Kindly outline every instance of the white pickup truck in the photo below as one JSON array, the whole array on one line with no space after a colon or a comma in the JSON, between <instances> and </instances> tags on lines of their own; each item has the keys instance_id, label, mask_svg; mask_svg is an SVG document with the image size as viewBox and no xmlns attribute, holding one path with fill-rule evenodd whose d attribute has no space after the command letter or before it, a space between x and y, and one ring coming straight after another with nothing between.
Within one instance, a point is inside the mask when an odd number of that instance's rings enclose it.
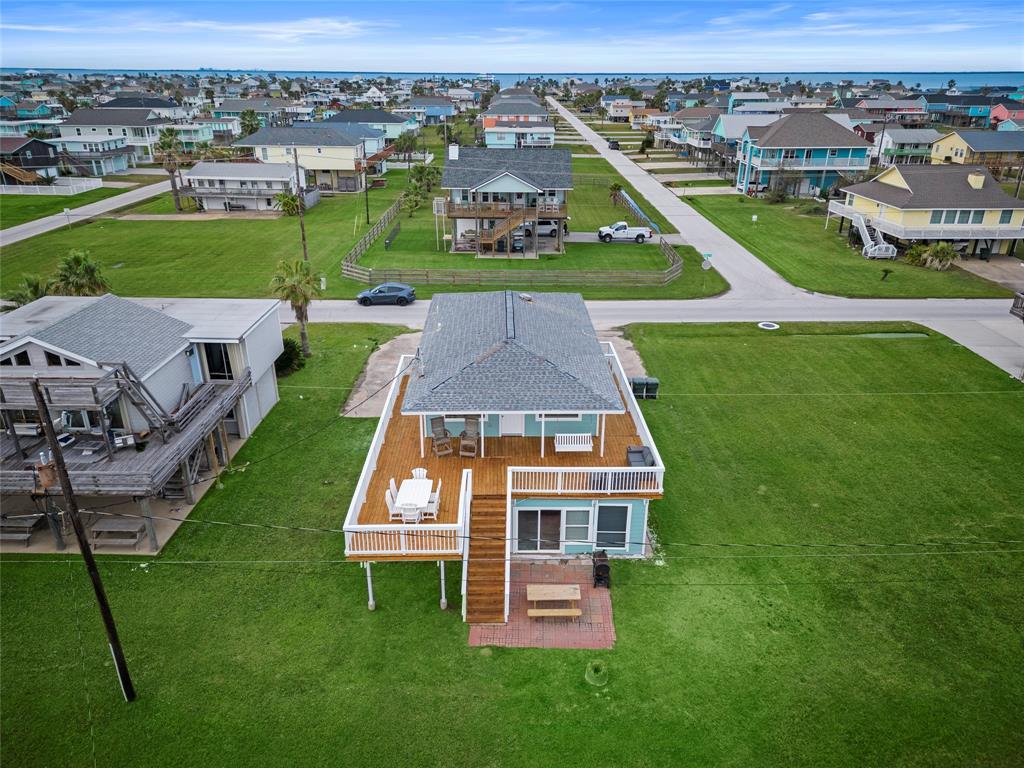
<instances>
[{"instance_id":1,"label":"white pickup truck","mask_svg":"<svg viewBox=\"0 0 1024 768\"><path fill-rule=\"evenodd\" d=\"M642 243L646 240L652 238L654 234L652 228L641 226L630 226L623 220L612 225L601 227L598 231L598 236L601 242L608 243L614 240L633 240L638 243Z\"/></svg>"}]
</instances>

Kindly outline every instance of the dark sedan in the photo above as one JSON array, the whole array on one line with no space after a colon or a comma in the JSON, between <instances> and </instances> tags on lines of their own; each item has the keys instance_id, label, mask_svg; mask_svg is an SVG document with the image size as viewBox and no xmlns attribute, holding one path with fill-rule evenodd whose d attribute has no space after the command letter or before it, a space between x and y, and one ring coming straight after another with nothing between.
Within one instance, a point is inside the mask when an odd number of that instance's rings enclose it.
<instances>
[{"instance_id":1,"label":"dark sedan","mask_svg":"<svg viewBox=\"0 0 1024 768\"><path fill-rule=\"evenodd\" d=\"M405 306L415 301L415 289L409 285L393 282L380 284L373 288L360 292L357 296L357 302L363 306L369 306L377 304L396 304L400 306Z\"/></svg>"}]
</instances>

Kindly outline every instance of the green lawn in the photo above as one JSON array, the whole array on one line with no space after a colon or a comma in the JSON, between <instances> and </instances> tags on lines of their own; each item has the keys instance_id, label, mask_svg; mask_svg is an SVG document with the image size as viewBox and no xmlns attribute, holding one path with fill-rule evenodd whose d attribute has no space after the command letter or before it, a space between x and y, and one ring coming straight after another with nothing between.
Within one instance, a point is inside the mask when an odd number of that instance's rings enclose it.
<instances>
[{"instance_id":1,"label":"green lawn","mask_svg":"<svg viewBox=\"0 0 1024 768\"><path fill-rule=\"evenodd\" d=\"M969 298L1010 296L1009 290L958 269L940 272L908 265L900 261L876 261L863 258L858 250L848 246L845 235L839 236L833 223L827 232L824 228L824 217L799 215L788 204L772 205L760 200L734 196L704 196L687 199L689 204L793 284L816 292L855 297L962 297ZM756 225L751 223L751 215L759 216ZM883 270L892 270L885 280Z\"/></svg>"},{"instance_id":2,"label":"green lawn","mask_svg":"<svg viewBox=\"0 0 1024 768\"><path fill-rule=\"evenodd\" d=\"M1022 185L1019 192L1017 190L1017 181L1010 182L1001 184L1002 189L1009 195L1012 197L1016 194L1017 199L1024 199L1024 185Z\"/></svg>"},{"instance_id":3,"label":"green lawn","mask_svg":"<svg viewBox=\"0 0 1024 768\"><path fill-rule=\"evenodd\" d=\"M598 155L597 151L591 144L573 144L557 143L553 145L555 149L566 149L575 154L579 154Z\"/></svg>"},{"instance_id":4,"label":"green lawn","mask_svg":"<svg viewBox=\"0 0 1024 768\"><path fill-rule=\"evenodd\" d=\"M724 179L700 179L689 181L676 181L668 182L666 186L675 188L698 187L732 187L732 183Z\"/></svg>"},{"instance_id":5,"label":"green lawn","mask_svg":"<svg viewBox=\"0 0 1024 768\"><path fill-rule=\"evenodd\" d=\"M622 219L625 211L612 203L608 193L608 186L613 183L620 183L631 197L660 228L662 233L673 233L677 230L603 158L573 158L574 188L569 195L570 229L574 231L595 231L600 227Z\"/></svg>"},{"instance_id":6,"label":"green lawn","mask_svg":"<svg viewBox=\"0 0 1024 768\"><path fill-rule=\"evenodd\" d=\"M667 465L666 498L652 503L652 521L663 544L658 562L613 562L616 647L603 652L469 648L459 613L459 566L449 567L447 613L437 608L437 569L433 563L375 565L376 612L366 611L365 576L356 564L341 563L340 534L185 524L158 558L98 556L140 699L129 706L121 700L84 570L75 558L4 555L0 582L1 760L9 765L183 765L288 765L381 765L463 766L612 765L905 766L1016 765L1021 750L1019 692L1024 682L1022 555L982 552L1003 547L968 542L1024 539L1020 497L1024 387L946 338L865 338L863 332L921 330L910 326L791 326L769 334L746 326L658 326L632 327L631 336L662 388L662 399L642 404ZM226 476L191 515L193 519L339 528L375 424L347 418L328 428L370 349L395 333L381 326L312 326L313 357L306 369L280 382L281 400L235 461L247 471ZM693 547L680 543L801 544L955 542L964 546L854 547ZM584 682L585 665L597 658L608 664L609 684L597 689Z\"/></svg>"},{"instance_id":7,"label":"green lawn","mask_svg":"<svg viewBox=\"0 0 1024 768\"><path fill-rule=\"evenodd\" d=\"M74 195L0 195L0 229L4 229L51 215L60 213L66 208L72 209L126 192L134 188L103 187ZM166 177L143 175L112 176L109 180L148 184L163 181Z\"/></svg>"},{"instance_id":8,"label":"green lawn","mask_svg":"<svg viewBox=\"0 0 1024 768\"><path fill-rule=\"evenodd\" d=\"M691 166L669 165L669 163L677 163L681 162L679 158L675 157L671 158L653 158L649 161L652 165L644 168L647 172L656 175L660 174L693 173L705 173L706 169L696 166ZM654 165L654 163L663 163L666 165Z\"/></svg>"},{"instance_id":9,"label":"green lawn","mask_svg":"<svg viewBox=\"0 0 1024 768\"><path fill-rule=\"evenodd\" d=\"M14 287L24 274L50 274L67 250L83 247L103 263L115 293L127 295L254 297L267 295L270 276L281 258L302 258L298 219L285 217L271 220L159 221L125 221L104 219L41 235L4 247L0 253L0 284L5 292ZM328 274L328 297L351 297L359 289L355 283L338 278L341 258L367 229L363 194L326 197L305 215L310 258L316 270ZM370 216L373 221L398 197L404 186L405 170L394 170L387 174L388 184L385 188L369 190ZM169 197L163 197L135 212L171 212Z\"/></svg>"}]
</instances>

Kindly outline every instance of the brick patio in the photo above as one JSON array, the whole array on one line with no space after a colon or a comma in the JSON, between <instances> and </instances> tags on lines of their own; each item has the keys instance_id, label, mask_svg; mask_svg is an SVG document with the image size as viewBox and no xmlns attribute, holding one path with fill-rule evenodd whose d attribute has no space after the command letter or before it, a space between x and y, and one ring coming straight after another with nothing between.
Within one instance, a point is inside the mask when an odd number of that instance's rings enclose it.
<instances>
[{"instance_id":1,"label":"brick patio","mask_svg":"<svg viewBox=\"0 0 1024 768\"><path fill-rule=\"evenodd\" d=\"M535 648L589 649L604 649L613 647L615 639L610 590L602 588L593 589L591 559L587 557L550 561L516 561L512 562L509 621L503 625L471 625L469 635L469 645ZM575 622L568 618L544 618L530 619L527 615L526 585L531 583L576 583L580 584L582 616Z\"/></svg>"}]
</instances>

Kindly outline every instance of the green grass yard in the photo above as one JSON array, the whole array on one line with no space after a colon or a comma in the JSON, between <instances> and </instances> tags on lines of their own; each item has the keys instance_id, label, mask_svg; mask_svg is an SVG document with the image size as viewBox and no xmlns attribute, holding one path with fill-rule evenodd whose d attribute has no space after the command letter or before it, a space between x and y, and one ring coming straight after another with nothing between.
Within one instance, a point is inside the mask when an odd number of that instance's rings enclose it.
<instances>
[{"instance_id":1,"label":"green grass yard","mask_svg":"<svg viewBox=\"0 0 1024 768\"><path fill-rule=\"evenodd\" d=\"M1024 538L1020 495L1024 386L945 338L864 337L863 333L921 331L913 326L793 325L768 334L748 326L651 326L629 329L649 371L662 379L662 398L642 405L667 465L665 499L652 503L652 521L663 544L659 561L612 563L616 648L603 652L469 648L458 608L458 565L449 568L447 613L437 607L437 569L433 563L375 565L376 612L367 612L364 574L355 564L341 563L341 535L185 523L159 557L98 557L139 696L131 706L121 701L84 569L75 558L4 555L0 585L1 761L11 765L182 765L285 765L379 765L463 766L612 765L904 766L1017 764L1021 750L1020 689L1024 682L1022 555L970 541ZM226 476L191 515L192 519L339 528L374 429L373 419L334 419L370 349L396 333L391 327L312 326L313 358L305 370L280 381L281 400L235 460L247 471ZM927 543L936 547L688 547L678 543L792 544ZM583 680L587 663L605 661L610 682L598 689Z\"/></svg>"},{"instance_id":2,"label":"green grass yard","mask_svg":"<svg viewBox=\"0 0 1024 768\"><path fill-rule=\"evenodd\" d=\"M732 187L732 183L724 179L697 179L699 180L681 181L676 181L668 182L666 186L674 188L701 187Z\"/></svg>"},{"instance_id":3,"label":"green grass yard","mask_svg":"<svg viewBox=\"0 0 1024 768\"><path fill-rule=\"evenodd\" d=\"M773 205L761 200L743 197L711 195L689 198L686 202L793 284L813 291L844 296L893 298L904 297L1003 297L1011 295L1007 289L958 269L939 272L909 265L901 261L876 261L863 258L859 251L847 245L846 236L837 234L834 223L824 230L824 217L800 215L787 204ZM759 216L756 225L751 222L751 215ZM884 281L883 270L892 270Z\"/></svg>"},{"instance_id":4,"label":"green grass yard","mask_svg":"<svg viewBox=\"0 0 1024 768\"><path fill-rule=\"evenodd\" d=\"M569 198L570 227L571 231L595 231L600 227L622 219L624 215L623 209L614 205L609 197L608 188L613 183L619 183L631 197L660 228L662 233L673 233L677 231L657 210L603 158L573 158L574 186Z\"/></svg>"},{"instance_id":5,"label":"green grass yard","mask_svg":"<svg viewBox=\"0 0 1024 768\"><path fill-rule=\"evenodd\" d=\"M0 195L0 230L52 215L62 213L65 208L73 209L121 194L137 187L125 188L102 187L75 195L14 195L6 194ZM164 181L167 177L144 175L111 176L109 180L131 182L141 185Z\"/></svg>"}]
</instances>

